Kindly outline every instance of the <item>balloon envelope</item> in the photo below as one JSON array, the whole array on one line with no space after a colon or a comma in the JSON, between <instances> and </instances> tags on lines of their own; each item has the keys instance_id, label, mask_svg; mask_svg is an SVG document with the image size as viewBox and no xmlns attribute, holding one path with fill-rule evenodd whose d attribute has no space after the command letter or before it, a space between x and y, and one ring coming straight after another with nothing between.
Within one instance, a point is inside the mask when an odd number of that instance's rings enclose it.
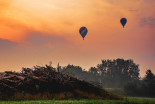
<instances>
[{"instance_id":1,"label":"balloon envelope","mask_svg":"<svg viewBox=\"0 0 155 104\"><path fill-rule=\"evenodd\" d=\"M79 31L79 32L81 35L83 39L84 39L87 34L88 31L86 27L81 27Z\"/></svg>"},{"instance_id":2,"label":"balloon envelope","mask_svg":"<svg viewBox=\"0 0 155 104\"><path fill-rule=\"evenodd\" d=\"M121 18L121 20L120 21L124 29L125 24L127 23L127 19L125 18Z\"/></svg>"}]
</instances>

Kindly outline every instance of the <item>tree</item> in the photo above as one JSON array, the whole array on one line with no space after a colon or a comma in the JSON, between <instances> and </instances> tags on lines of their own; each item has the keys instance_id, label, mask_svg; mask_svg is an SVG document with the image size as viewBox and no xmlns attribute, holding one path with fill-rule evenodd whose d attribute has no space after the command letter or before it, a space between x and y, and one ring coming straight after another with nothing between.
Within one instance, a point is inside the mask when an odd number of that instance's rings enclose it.
<instances>
[{"instance_id":1,"label":"tree","mask_svg":"<svg viewBox=\"0 0 155 104\"><path fill-rule=\"evenodd\" d=\"M89 70L91 73L95 75L98 74L98 71L96 67L91 67Z\"/></svg>"},{"instance_id":2,"label":"tree","mask_svg":"<svg viewBox=\"0 0 155 104\"><path fill-rule=\"evenodd\" d=\"M139 66L132 61L134 60L129 60L119 59L119 58L115 60L102 60L102 63L97 65L97 67L102 77L102 84L103 82L106 87L123 87L127 82L135 80L139 80Z\"/></svg>"},{"instance_id":3,"label":"tree","mask_svg":"<svg viewBox=\"0 0 155 104\"><path fill-rule=\"evenodd\" d=\"M85 80L99 83L103 85L104 87L113 88L111 87L117 88L121 88L128 82L132 81L136 81L140 79L139 76L139 66L136 64L135 64L133 60L129 60L119 59L111 60L107 59L109 60L102 60L102 63L97 65L97 67L91 67L88 72L84 70L79 66L69 65L63 68L61 72L66 73L77 78L82 79L80 80Z\"/></svg>"},{"instance_id":4,"label":"tree","mask_svg":"<svg viewBox=\"0 0 155 104\"><path fill-rule=\"evenodd\" d=\"M147 96L155 96L155 76L149 68L146 72L146 74L143 80L143 88L145 88L145 92Z\"/></svg>"},{"instance_id":5,"label":"tree","mask_svg":"<svg viewBox=\"0 0 155 104\"><path fill-rule=\"evenodd\" d=\"M146 76L145 76L144 80L148 82L153 80L155 77L155 76L149 68L146 72Z\"/></svg>"},{"instance_id":6,"label":"tree","mask_svg":"<svg viewBox=\"0 0 155 104\"><path fill-rule=\"evenodd\" d=\"M145 77L141 80L137 81L139 82L134 82L134 81L129 83L124 86L125 91L128 95L135 96L140 96L151 97L155 97L155 76L149 68L146 72L146 73Z\"/></svg>"},{"instance_id":7,"label":"tree","mask_svg":"<svg viewBox=\"0 0 155 104\"><path fill-rule=\"evenodd\" d=\"M57 71L60 72L61 68L61 66L59 66L59 62L57 66Z\"/></svg>"}]
</instances>

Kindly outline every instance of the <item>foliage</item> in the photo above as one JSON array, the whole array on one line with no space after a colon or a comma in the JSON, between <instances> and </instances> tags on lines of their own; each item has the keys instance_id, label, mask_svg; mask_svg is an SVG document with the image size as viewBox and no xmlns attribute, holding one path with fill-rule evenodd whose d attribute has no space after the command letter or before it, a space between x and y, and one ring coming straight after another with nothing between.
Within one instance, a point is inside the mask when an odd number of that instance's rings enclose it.
<instances>
[{"instance_id":1,"label":"foliage","mask_svg":"<svg viewBox=\"0 0 155 104\"><path fill-rule=\"evenodd\" d=\"M124 86L127 82L136 81L140 79L139 76L139 66L132 61L134 60L115 59L117 60L102 60L102 63L97 65L97 67L91 67L88 72L82 69L82 68L78 66L70 65L67 66L62 68L61 72L63 73L67 73L69 75L76 77L76 78L84 80L95 83L98 83L107 88L123 88Z\"/></svg>"},{"instance_id":2,"label":"foliage","mask_svg":"<svg viewBox=\"0 0 155 104\"><path fill-rule=\"evenodd\" d=\"M82 68L78 66L70 65L67 66L62 68L61 71L63 73L67 73L67 74L75 77L82 80L85 80L97 85L102 86L105 88L124 88L124 94L122 95L137 96L155 97L155 75L151 72L150 68L148 71L147 69L146 76L142 79L140 79L139 72L139 66L136 64L135 64L133 60L116 59L114 60L102 60L102 63L97 65L97 67L92 67L87 71L83 70Z\"/></svg>"},{"instance_id":3,"label":"foliage","mask_svg":"<svg viewBox=\"0 0 155 104\"><path fill-rule=\"evenodd\" d=\"M146 71L146 75L143 79L136 82L131 82L125 85L124 89L127 94L133 96L142 96L151 97L155 97L155 76L150 69Z\"/></svg>"}]
</instances>

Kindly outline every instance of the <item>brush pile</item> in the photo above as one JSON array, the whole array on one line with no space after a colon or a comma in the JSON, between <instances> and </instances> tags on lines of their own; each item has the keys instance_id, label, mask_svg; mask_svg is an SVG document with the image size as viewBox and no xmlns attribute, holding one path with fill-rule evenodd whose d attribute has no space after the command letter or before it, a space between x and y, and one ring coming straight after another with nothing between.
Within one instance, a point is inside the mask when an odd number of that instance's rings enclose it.
<instances>
[{"instance_id":1,"label":"brush pile","mask_svg":"<svg viewBox=\"0 0 155 104\"><path fill-rule=\"evenodd\" d=\"M64 98L69 98L67 94L70 94L70 97L73 98L93 98L112 99L121 99L118 97L108 93L101 88L95 85L89 83L85 81L82 81L64 74L57 72L56 72L54 68L46 65L45 67L36 66L32 69L28 68L23 68L21 72L19 73L15 72L7 71L3 73L0 73L0 99L14 99L15 95L18 93L22 94L23 97L23 99L26 94L36 95L37 94L42 94L39 96L41 96L46 93L51 94L54 96L51 97L50 95L50 99L53 98L57 98L54 95L59 94L61 94L61 98L66 99ZM62 93L63 93L63 97L62 98Z\"/></svg>"}]
</instances>

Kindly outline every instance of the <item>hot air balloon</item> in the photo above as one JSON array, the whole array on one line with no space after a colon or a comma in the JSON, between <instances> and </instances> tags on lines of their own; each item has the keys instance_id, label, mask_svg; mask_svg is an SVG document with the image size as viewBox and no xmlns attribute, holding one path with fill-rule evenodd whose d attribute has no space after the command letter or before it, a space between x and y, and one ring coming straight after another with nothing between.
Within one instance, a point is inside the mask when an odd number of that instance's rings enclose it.
<instances>
[{"instance_id":1,"label":"hot air balloon","mask_svg":"<svg viewBox=\"0 0 155 104\"><path fill-rule=\"evenodd\" d=\"M120 21L124 29L125 24L127 23L127 19L125 18L121 18L121 20Z\"/></svg>"},{"instance_id":2,"label":"hot air balloon","mask_svg":"<svg viewBox=\"0 0 155 104\"><path fill-rule=\"evenodd\" d=\"M85 36L86 36L88 31L86 27L81 27L79 31L79 32L81 35L84 41Z\"/></svg>"}]
</instances>

